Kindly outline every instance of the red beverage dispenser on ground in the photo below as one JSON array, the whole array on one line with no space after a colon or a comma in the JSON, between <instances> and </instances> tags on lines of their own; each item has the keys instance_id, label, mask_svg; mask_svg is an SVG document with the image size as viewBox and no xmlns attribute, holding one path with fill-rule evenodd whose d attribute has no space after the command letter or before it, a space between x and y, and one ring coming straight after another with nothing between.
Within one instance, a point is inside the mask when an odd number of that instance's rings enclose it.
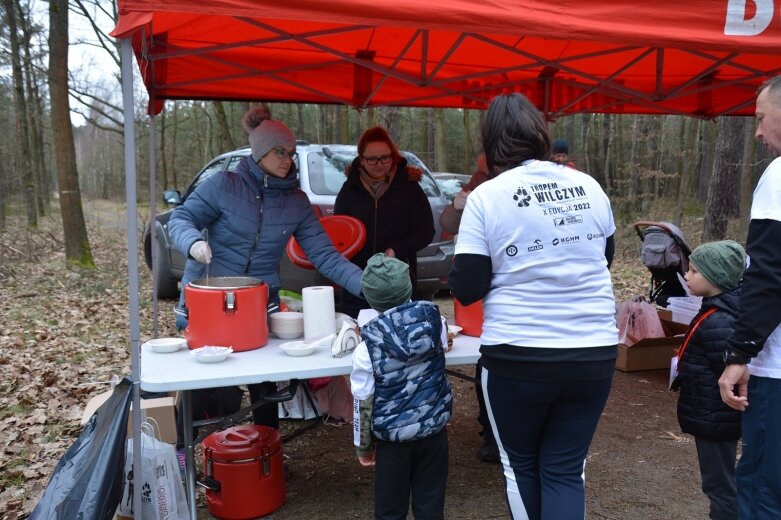
<instances>
[{"instance_id":1,"label":"red beverage dispenser on ground","mask_svg":"<svg viewBox=\"0 0 781 520\"><path fill-rule=\"evenodd\" d=\"M243 425L210 434L203 442L206 496L209 513L216 518L228 520L245 520L267 515L283 506L285 502L285 489L284 470L280 436L277 430L265 426L251 425Z\"/></svg>"},{"instance_id":2,"label":"red beverage dispenser on ground","mask_svg":"<svg viewBox=\"0 0 781 520\"><path fill-rule=\"evenodd\" d=\"M235 352L257 349L267 344L268 340L267 310L268 296L268 286L259 279L248 277L209 277L190 282L184 287L186 308L188 313L188 326L185 330L185 337L190 349L196 349L207 345L232 347Z\"/></svg>"},{"instance_id":3,"label":"red beverage dispenser on ground","mask_svg":"<svg viewBox=\"0 0 781 520\"><path fill-rule=\"evenodd\" d=\"M461 333L470 336L479 337L482 332L483 316L482 299L476 302L466 306L462 305L455 297L453 301L454 307L454 315L455 323L462 328Z\"/></svg>"}]
</instances>

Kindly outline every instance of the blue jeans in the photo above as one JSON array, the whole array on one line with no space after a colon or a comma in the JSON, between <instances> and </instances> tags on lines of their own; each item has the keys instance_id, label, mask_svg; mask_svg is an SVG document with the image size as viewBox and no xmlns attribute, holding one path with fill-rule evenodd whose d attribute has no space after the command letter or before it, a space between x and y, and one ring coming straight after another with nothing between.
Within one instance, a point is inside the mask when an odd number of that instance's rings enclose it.
<instances>
[{"instance_id":1,"label":"blue jeans","mask_svg":"<svg viewBox=\"0 0 781 520\"><path fill-rule=\"evenodd\" d=\"M748 399L750 404L742 417L743 445L742 455L736 469L739 516L739 520L768 520L781 518L781 379L751 376L748 385Z\"/></svg>"}]
</instances>

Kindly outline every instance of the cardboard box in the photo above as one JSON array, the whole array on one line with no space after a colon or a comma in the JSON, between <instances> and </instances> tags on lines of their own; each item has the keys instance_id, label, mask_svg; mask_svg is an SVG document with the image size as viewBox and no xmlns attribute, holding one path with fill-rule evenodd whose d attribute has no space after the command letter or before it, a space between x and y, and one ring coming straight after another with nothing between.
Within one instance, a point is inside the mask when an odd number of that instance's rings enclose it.
<instances>
[{"instance_id":1,"label":"cardboard box","mask_svg":"<svg viewBox=\"0 0 781 520\"><path fill-rule=\"evenodd\" d=\"M158 439L164 442L172 444L176 444L176 435L175 402L173 397L164 397L152 399L142 399L141 404L142 416L148 417L155 420L159 429L159 435L155 432ZM111 395L113 391L108 391L92 398L87 404L81 420L81 425L86 424L94 413ZM127 435L132 436L132 415L128 417L128 424ZM130 413L132 414L132 403Z\"/></svg>"},{"instance_id":2,"label":"cardboard box","mask_svg":"<svg viewBox=\"0 0 781 520\"><path fill-rule=\"evenodd\" d=\"M646 370L669 369L671 358L675 355L683 340L684 335L689 326L672 321L671 311L662 309L657 311L664 329L666 336L658 338L646 338L631 345L619 344L618 349L618 357L616 361L616 369L625 372L629 372Z\"/></svg>"}]
</instances>

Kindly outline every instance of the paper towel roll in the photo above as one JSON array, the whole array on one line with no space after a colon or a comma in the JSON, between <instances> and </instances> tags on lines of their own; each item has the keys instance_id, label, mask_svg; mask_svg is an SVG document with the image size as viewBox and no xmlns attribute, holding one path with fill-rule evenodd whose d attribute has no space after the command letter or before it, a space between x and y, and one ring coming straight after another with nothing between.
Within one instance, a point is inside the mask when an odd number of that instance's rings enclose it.
<instances>
[{"instance_id":1,"label":"paper towel roll","mask_svg":"<svg viewBox=\"0 0 781 520\"><path fill-rule=\"evenodd\" d=\"M302 292L303 300L304 328L304 341L309 342L315 341L325 336L334 334L335 328L335 313L334 292L333 287L329 286L304 287Z\"/></svg>"}]
</instances>

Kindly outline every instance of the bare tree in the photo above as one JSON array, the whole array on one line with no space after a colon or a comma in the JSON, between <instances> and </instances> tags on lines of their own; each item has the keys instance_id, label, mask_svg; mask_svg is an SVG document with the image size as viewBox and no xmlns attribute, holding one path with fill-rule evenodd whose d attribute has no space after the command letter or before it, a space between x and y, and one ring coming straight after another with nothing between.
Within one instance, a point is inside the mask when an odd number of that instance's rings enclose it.
<instances>
[{"instance_id":1,"label":"bare tree","mask_svg":"<svg viewBox=\"0 0 781 520\"><path fill-rule=\"evenodd\" d=\"M448 172L447 157L447 153L445 143L445 135L447 131L445 123L445 111L441 108L435 108L433 111L435 124L434 143L435 156L434 167L437 171L444 172Z\"/></svg>"},{"instance_id":2,"label":"bare tree","mask_svg":"<svg viewBox=\"0 0 781 520\"><path fill-rule=\"evenodd\" d=\"M225 112L224 106L221 101L214 101L212 102L216 115L218 139L219 139L221 152L224 152L232 150L236 148L234 140L232 136Z\"/></svg>"},{"instance_id":3,"label":"bare tree","mask_svg":"<svg viewBox=\"0 0 781 520\"><path fill-rule=\"evenodd\" d=\"M21 164L19 169L21 176L28 226L37 227L38 223L38 216L36 200L35 178L32 167L31 161L29 131L27 120L27 104L23 73L20 54L20 44L17 29L17 17L21 15L17 11L14 0L3 0L11 45L11 56L13 83L17 146L19 147Z\"/></svg>"},{"instance_id":4,"label":"bare tree","mask_svg":"<svg viewBox=\"0 0 781 520\"><path fill-rule=\"evenodd\" d=\"M743 154L743 137L745 118L728 116L718 118L718 131L714 156L713 171L709 185L705 214L705 223L701 241L718 240L727 238L727 226L729 218L737 216L739 212L740 191L741 161Z\"/></svg>"},{"instance_id":5,"label":"bare tree","mask_svg":"<svg viewBox=\"0 0 781 520\"><path fill-rule=\"evenodd\" d=\"M60 203L63 223L66 260L69 264L90 268L95 266L88 239L81 200L73 134L70 118L70 111L68 93L68 0L51 0L49 8L49 24L50 28L49 41L49 85L51 104L51 123L54 139L57 170L59 183Z\"/></svg>"}]
</instances>

